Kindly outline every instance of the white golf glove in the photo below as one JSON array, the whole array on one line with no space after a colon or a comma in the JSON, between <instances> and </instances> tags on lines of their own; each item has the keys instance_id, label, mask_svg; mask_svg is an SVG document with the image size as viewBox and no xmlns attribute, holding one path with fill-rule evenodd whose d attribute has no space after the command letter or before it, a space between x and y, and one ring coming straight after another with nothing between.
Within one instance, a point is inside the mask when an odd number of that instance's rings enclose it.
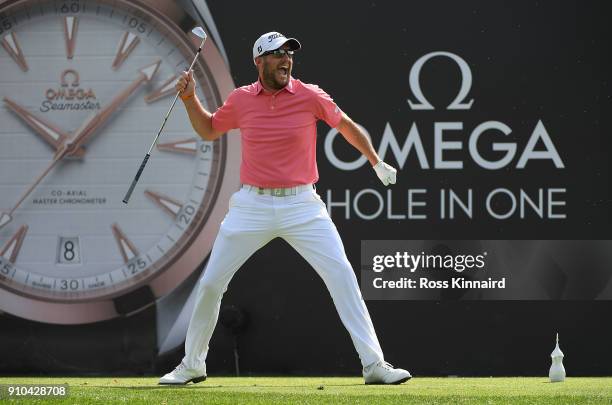
<instances>
[{"instance_id":1,"label":"white golf glove","mask_svg":"<svg viewBox=\"0 0 612 405\"><path fill-rule=\"evenodd\" d=\"M396 169L382 161L380 161L372 167L381 181L385 186L396 183L396 173L397 173Z\"/></svg>"}]
</instances>

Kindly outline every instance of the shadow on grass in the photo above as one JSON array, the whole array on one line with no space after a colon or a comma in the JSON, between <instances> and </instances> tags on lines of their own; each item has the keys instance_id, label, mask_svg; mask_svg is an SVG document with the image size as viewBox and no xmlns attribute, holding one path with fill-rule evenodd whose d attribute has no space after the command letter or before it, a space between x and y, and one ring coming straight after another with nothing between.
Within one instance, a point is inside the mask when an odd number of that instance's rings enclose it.
<instances>
[{"instance_id":1,"label":"shadow on grass","mask_svg":"<svg viewBox=\"0 0 612 405\"><path fill-rule=\"evenodd\" d=\"M253 389L262 388L309 388L308 386L300 385L242 385L212 385L189 384L185 385L165 385L143 386L103 386L95 385L77 386L80 387L102 388L117 389L144 390L177 389L186 389L203 390L219 388L255 388ZM322 384L319 386L328 387L368 387L364 384ZM310 388L317 390L322 390L317 386L313 386Z\"/></svg>"}]
</instances>

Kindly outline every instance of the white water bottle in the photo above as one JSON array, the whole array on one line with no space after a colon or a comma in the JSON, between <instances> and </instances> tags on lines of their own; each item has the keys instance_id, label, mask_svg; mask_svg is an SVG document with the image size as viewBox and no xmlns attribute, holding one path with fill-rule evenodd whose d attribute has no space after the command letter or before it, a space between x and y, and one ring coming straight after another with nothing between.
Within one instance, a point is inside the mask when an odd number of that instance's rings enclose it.
<instances>
[{"instance_id":1,"label":"white water bottle","mask_svg":"<svg viewBox=\"0 0 612 405\"><path fill-rule=\"evenodd\" d=\"M549 378L551 382L563 382L566 376L566 372L563 363L564 354L559 347L559 338L557 332L556 339L556 346L551 354L552 362L549 372Z\"/></svg>"}]
</instances>

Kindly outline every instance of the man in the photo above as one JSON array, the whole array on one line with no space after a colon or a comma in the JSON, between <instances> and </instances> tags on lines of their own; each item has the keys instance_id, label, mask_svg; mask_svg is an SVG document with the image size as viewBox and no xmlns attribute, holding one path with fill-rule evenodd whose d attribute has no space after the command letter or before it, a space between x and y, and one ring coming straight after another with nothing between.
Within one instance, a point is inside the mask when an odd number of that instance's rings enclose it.
<instances>
[{"instance_id":1,"label":"man","mask_svg":"<svg viewBox=\"0 0 612 405\"><path fill-rule=\"evenodd\" d=\"M160 379L159 384L184 384L203 381L206 377L205 361L211 336L218 319L221 298L234 274L252 254L277 236L283 238L304 257L323 279L333 300L342 322L348 331L361 360L365 384L399 384L411 378L409 371L394 368L385 361L367 309L361 295L354 272L347 258L339 235L313 185L318 179L316 160L316 121L321 119L339 131L349 143L366 156L384 185L395 184L396 170L380 160L369 140L352 120L338 108L331 98L316 85L306 84L291 77L294 51L301 49L300 43L277 32L269 32L258 38L253 47L253 59L259 75L255 83L234 90L214 115L205 110L194 95L195 85L192 72L185 72L177 82L176 89L182 92L181 96L194 129L204 140L212 141L234 128L240 128L242 144L241 189L231 197L229 211L222 223L206 269L199 283L198 294L186 337L185 356L180 365Z\"/></svg>"}]
</instances>

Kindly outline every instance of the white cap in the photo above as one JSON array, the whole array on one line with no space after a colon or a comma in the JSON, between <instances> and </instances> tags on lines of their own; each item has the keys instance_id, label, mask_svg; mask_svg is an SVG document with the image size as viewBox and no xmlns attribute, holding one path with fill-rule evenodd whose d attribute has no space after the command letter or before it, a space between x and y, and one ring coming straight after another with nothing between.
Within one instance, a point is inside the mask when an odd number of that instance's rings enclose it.
<instances>
[{"instance_id":1,"label":"white cap","mask_svg":"<svg viewBox=\"0 0 612 405\"><path fill-rule=\"evenodd\" d=\"M268 32L259 37L255 42L253 48L253 59L268 51L275 50L287 43L290 45L290 50L299 50L301 47L301 45L297 39L293 38L287 38L282 34L278 32Z\"/></svg>"}]
</instances>

